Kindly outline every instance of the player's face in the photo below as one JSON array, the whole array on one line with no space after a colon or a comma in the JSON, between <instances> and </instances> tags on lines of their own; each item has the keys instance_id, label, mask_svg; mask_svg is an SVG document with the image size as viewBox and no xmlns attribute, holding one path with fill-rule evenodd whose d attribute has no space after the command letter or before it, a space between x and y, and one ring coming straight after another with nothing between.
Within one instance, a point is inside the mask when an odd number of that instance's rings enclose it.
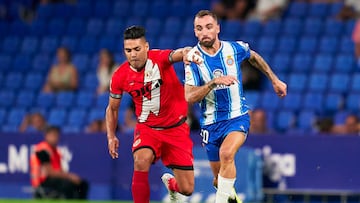
<instances>
[{"instance_id":1,"label":"player's face","mask_svg":"<svg viewBox=\"0 0 360 203\"><path fill-rule=\"evenodd\" d=\"M140 38L138 39L128 39L124 41L124 49L125 55L128 61L132 67L139 70L143 68L146 62L147 58L147 53L149 49L149 45L148 42L146 42L145 38Z\"/></svg>"},{"instance_id":2,"label":"player's face","mask_svg":"<svg viewBox=\"0 0 360 203\"><path fill-rule=\"evenodd\" d=\"M220 28L217 22L212 16L208 15L201 17L196 17L194 21L194 29L195 35L198 39L201 45L205 47L212 47L215 42L218 38L218 35L220 31Z\"/></svg>"}]
</instances>

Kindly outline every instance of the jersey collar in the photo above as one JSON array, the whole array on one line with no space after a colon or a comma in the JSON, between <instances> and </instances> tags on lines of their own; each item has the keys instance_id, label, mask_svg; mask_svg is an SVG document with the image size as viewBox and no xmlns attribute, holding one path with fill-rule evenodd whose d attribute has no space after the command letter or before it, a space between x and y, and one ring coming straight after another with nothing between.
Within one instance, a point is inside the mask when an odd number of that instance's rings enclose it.
<instances>
[{"instance_id":1,"label":"jersey collar","mask_svg":"<svg viewBox=\"0 0 360 203\"><path fill-rule=\"evenodd\" d=\"M197 45L198 49L203 53L201 54L204 54L210 57L215 57L218 53L222 51L223 45L223 41L220 41L220 48L213 54L209 54L201 48L200 43L199 45L199 41Z\"/></svg>"}]
</instances>

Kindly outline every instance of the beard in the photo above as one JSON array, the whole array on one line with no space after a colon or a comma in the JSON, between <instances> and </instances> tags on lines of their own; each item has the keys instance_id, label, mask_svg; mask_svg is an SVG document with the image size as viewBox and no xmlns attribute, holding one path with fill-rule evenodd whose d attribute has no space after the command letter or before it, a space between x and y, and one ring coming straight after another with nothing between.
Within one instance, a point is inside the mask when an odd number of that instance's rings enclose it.
<instances>
[{"instance_id":1,"label":"beard","mask_svg":"<svg viewBox=\"0 0 360 203\"><path fill-rule=\"evenodd\" d=\"M215 44L215 39L212 39L208 41L200 41L200 45L205 46L203 47L209 48L213 47L214 42Z\"/></svg>"}]
</instances>

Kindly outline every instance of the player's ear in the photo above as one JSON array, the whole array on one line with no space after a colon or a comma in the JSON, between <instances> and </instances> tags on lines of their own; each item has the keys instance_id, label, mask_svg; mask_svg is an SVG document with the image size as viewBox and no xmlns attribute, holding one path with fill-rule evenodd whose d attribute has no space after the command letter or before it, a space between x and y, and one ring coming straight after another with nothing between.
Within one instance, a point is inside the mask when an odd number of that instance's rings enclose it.
<instances>
[{"instance_id":1,"label":"player's ear","mask_svg":"<svg viewBox=\"0 0 360 203\"><path fill-rule=\"evenodd\" d=\"M149 51L149 43L146 41L145 47L146 51Z\"/></svg>"},{"instance_id":2,"label":"player's ear","mask_svg":"<svg viewBox=\"0 0 360 203\"><path fill-rule=\"evenodd\" d=\"M217 23L216 28L216 33L219 34L220 32L220 25L221 24Z\"/></svg>"}]
</instances>

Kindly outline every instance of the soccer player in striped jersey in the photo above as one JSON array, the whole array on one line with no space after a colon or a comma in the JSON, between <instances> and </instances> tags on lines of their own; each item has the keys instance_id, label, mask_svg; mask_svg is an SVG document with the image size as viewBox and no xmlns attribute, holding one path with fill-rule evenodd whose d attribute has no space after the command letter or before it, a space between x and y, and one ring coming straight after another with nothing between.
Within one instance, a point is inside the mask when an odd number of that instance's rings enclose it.
<instances>
[{"instance_id":1,"label":"soccer player in striped jersey","mask_svg":"<svg viewBox=\"0 0 360 203\"><path fill-rule=\"evenodd\" d=\"M216 203L233 202L241 202L236 195L234 188L234 184L236 177L236 169L234 159L235 154L245 141L247 136L250 124L248 112L249 109L246 103L241 82L242 75L240 66L243 60L247 60L254 66L263 72L272 83L275 93L280 97L286 96L287 92L287 85L276 76L269 66L259 54L249 48L248 44L241 41L221 41L218 36L220 28L215 14L206 10L202 10L197 13L194 20L194 31L199 43L189 52L199 52L205 62L198 64L193 63L185 67L185 98L190 103L200 103L202 113L201 124L201 132L207 153L214 176L214 184L217 188L216 197Z\"/></svg>"}]
</instances>

